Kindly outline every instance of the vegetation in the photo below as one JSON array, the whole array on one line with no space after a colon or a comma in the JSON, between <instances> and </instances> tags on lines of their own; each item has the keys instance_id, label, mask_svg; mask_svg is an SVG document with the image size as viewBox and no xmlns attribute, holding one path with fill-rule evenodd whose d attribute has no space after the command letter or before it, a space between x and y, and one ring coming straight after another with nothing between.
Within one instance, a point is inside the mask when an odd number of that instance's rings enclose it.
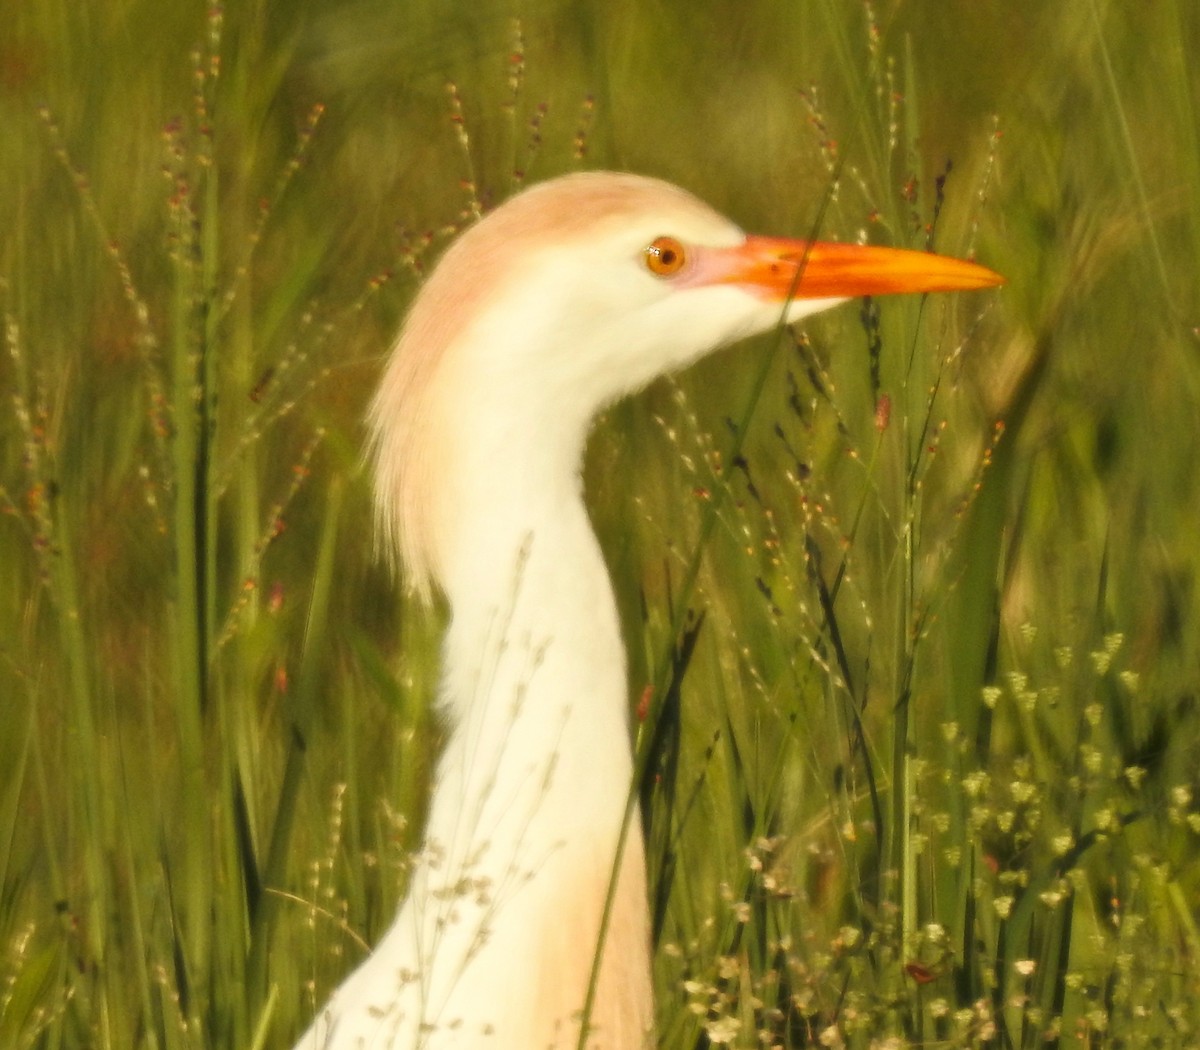
<instances>
[{"instance_id":1,"label":"vegetation","mask_svg":"<svg viewBox=\"0 0 1200 1050\"><path fill-rule=\"evenodd\" d=\"M935 3L607 5L464 5L347 0L318 6L48 3L6 10L0 37L0 315L0 566L0 1046L45 1047L284 1047L393 915L419 831L440 732L434 701L440 611L424 612L373 558L360 419L382 359L422 275L453 232L525 183L577 167L622 167L678 180L751 229L972 252L1010 280L1001 292L857 304L727 353L610 410L589 447L588 492L624 607L653 898L660 1036L663 1047L1188 1047L1200 1039L1200 544L1200 478L1190 459L1200 420L1200 97L1189 59L1200 40L1200 13L1188 4L977 2L954 15Z\"/></svg>"}]
</instances>

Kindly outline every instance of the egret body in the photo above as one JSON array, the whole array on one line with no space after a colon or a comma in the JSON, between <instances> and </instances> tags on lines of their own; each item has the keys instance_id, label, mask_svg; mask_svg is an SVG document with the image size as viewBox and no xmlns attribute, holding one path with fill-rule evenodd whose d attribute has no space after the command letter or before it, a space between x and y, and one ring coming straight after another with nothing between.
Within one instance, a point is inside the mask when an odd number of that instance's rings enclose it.
<instances>
[{"instance_id":1,"label":"egret body","mask_svg":"<svg viewBox=\"0 0 1200 1050\"><path fill-rule=\"evenodd\" d=\"M381 533L419 592L443 591L452 614L444 643L441 701L450 731L433 786L425 840L398 916L372 954L339 986L297 1048L493 1048L504 1050L575 1048L633 769L625 659L612 587L585 509L580 470L590 423L600 408L723 345L859 295L982 288L1001 280L983 267L926 253L751 236L678 187L632 174L581 173L539 184L498 207L451 245L415 300L370 409L371 455ZM654 1043L646 880L640 827L633 827L624 850L585 1043L599 1050L644 1050Z\"/></svg>"}]
</instances>

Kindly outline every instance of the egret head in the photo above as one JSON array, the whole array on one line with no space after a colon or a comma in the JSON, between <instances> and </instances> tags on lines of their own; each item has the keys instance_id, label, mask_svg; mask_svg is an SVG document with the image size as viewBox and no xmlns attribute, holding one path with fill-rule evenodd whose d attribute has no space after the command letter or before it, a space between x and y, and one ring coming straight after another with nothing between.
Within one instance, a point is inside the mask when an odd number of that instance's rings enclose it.
<instances>
[{"instance_id":1,"label":"egret head","mask_svg":"<svg viewBox=\"0 0 1200 1050\"><path fill-rule=\"evenodd\" d=\"M561 451L565 462L576 462L591 419L604 405L733 341L863 295L981 288L1001 282L999 276L973 263L918 252L750 235L681 188L636 175L594 172L571 175L537 185L509 200L459 237L444 255L414 302L373 403L369 419L379 515L388 549L399 550L417 589L427 590L430 576L438 576L437 535L450 511L438 505L437 487L467 467L471 443Z\"/></svg>"}]
</instances>

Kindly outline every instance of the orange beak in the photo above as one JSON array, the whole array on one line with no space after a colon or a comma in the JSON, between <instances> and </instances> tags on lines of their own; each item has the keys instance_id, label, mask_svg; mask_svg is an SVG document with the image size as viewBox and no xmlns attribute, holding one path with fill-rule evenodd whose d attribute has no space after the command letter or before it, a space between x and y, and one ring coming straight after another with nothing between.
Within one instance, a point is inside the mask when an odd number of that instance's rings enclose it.
<instances>
[{"instance_id":1,"label":"orange beak","mask_svg":"<svg viewBox=\"0 0 1200 1050\"><path fill-rule=\"evenodd\" d=\"M822 299L841 299L883 294L973 290L1004 284L1004 278L979 264L920 251L828 242L815 242L751 235L738 247L716 250L719 258L712 259L701 281L712 284L734 283L771 301Z\"/></svg>"}]
</instances>

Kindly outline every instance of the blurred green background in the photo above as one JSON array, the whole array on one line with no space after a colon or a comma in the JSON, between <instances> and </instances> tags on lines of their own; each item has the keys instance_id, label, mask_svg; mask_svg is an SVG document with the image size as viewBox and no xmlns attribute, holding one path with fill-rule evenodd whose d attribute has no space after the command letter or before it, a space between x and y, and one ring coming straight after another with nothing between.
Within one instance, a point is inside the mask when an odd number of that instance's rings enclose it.
<instances>
[{"instance_id":1,"label":"blurred green background","mask_svg":"<svg viewBox=\"0 0 1200 1050\"><path fill-rule=\"evenodd\" d=\"M441 728L432 709L441 610L422 611L374 559L360 419L404 309L451 233L525 183L581 167L627 169L675 180L754 231L920 246L978 258L1009 278L1002 292L843 307L794 336L782 332L714 358L604 415L589 449L588 494L625 611L634 701L655 687L638 739L653 890L662 1046L1195 1046L1199 1022L1200 754L1196 433L1200 432L1200 77L1200 9L1191 3L807 2L437 4L433 2L37 5L7 1L0 9L0 293L5 335L0 391L0 1045L43 1047L285 1046L392 916L418 832Z\"/></svg>"}]
</instances>

